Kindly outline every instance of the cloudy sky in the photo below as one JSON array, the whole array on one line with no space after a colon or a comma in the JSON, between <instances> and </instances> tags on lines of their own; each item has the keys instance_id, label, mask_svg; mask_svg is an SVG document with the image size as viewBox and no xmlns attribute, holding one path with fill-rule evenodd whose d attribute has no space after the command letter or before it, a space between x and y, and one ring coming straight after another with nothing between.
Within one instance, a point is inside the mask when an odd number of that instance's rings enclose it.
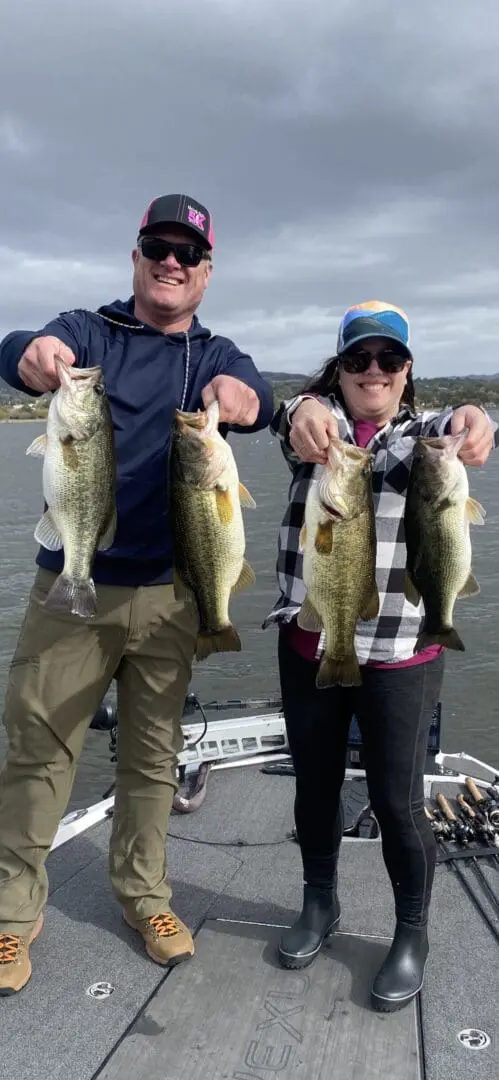
<instances>
[{"instance_id":1,"label":"cloudy sky","mask_svg":"<svg viewBox=\"0 0 499 1080\"><path fill-rule=\"evenodd\" d=\"M200 312L203 322L249 351L263 370L312 371L334 350L339 316L349 304L371 298L390 300L409 311L418 370L424 375L499 371L499 12L490 0L418 0L308 0L84 0L3 0L0 78L0 334L16 328L39 328L61 309L97 305L130 293L130 252L144 208L154 194L183 190L209 205L214 215L217 240L214 276Z\"/></svg>"}]
</instances>

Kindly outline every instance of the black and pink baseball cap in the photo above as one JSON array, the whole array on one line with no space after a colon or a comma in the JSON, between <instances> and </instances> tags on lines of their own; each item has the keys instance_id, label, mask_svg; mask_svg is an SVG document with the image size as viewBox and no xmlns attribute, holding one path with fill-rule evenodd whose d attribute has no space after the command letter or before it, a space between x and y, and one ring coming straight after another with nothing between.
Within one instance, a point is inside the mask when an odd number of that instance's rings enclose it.
<instances>
[{"instance_id":1,"label":"black and pink baseball cap","mask_svg":"<svg viewBox=\"0 0 499 1080\"><path fill-rule=\"evenodd\" d=\"M179 225L193 233L206 249L212 251L214 242L213 226L211 216L208 210L196 200L184 194L169 194L154 198L146 210L139 228L139 236L154 234L155 230L168 225Z\"/></svg>"}]
</instances>

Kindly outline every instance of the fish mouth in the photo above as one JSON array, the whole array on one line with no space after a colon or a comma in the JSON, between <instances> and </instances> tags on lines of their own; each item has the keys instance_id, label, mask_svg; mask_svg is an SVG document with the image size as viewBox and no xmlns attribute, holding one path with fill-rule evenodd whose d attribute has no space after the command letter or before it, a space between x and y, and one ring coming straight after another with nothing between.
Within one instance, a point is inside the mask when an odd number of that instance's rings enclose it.
<instances>
[{"instance_id":1,"label":"fish mouth","mask_svg":"<svg viewBox=\"0 0 499 1080\"><path fill-rule=\"evenodd\" d=\"M353 464L357 464L361 461L370 461L372 456L370 451L363 447L348 443L338 438L331 437L328 451L328 461L332 469L336 469L339 467Z\"/></svg>"},{"instance_id":2,"label":"fish mouth","mask_svg":"<svg viewBox=\"0 0 499 1080\"><path fill-rule=\"evenodd\" d=\"M179 434L186 434L190 431L204 431L208 434L213 435L217 433L219 420L219 404L216 399L208 406L206 410L197 410L197 412L188 412L176 409L175 414L175 424Z\"/></svg>"},{"instance_id":3,"label":"fish mouth","mask_svg":"<svg viewBox=\"0 0 499 1080\"><path fill-rule=\"evenodd\" d=\"M56 354L55 359L56 367L58 371L61 385L71 389L76 382L85 383L86 386L93 386L102 380L102 367L98 365L91 367L81 368L67 365L62 358Z\"/></svg>"},{"instance_id":4,"label":"fish mouth","mask_svg":"<svg viewBox=\"0 0 499 1080\"><path fill-rule=\"evenodd\" d=\"M176 410L175 415L175 420L177 428L180 432L184 432L188 430L200 431L206 428L208 421L207 413L203 410L199 410L195 413Z\"/></svg>"},{"instance_id":5,"label":"fish mouth","mask_svg":"<svg viewBox=\"0 0 499 1080\"><path fill-rule=\"evenodd\" d=\"M441 456L453 457L457 455L468 436L470 428L466 428L454 435L449 434L438 437L418 437L416 440L416 448L420 455L435 458Z\"/></svg>"}]
</instances>

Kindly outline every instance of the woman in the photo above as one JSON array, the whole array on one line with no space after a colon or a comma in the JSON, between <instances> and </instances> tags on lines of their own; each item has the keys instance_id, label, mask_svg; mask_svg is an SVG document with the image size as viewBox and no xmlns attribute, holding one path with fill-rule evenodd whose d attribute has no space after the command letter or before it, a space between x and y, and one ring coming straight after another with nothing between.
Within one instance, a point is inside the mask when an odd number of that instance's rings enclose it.
<instances>
[{"instance_id":1,"label":"woman","mask_svg":"<svg viewBox=\"0 0 499 1080\"><path fill-rule=\"evenodd\" d=\"M351 307L341 321L336 354L302 395L280 405L270 429L282 439L283 450L293 472L289 503L279 535L278 577L281 595L265 624L279 622L279 666L284 715L296 776L295 818L304 871L304 902L298 921L282 936L278 952L283 967L302 968L315 958L325 938L339 923L336 870L342 833L340 794L344 778L348 730L354 713L361 729L370 802L381 829L383 856L394 892L396 924L392 947L372 987L372 1006L388 1012L407 1004L421 988L428 949L427 922L436 857L434 837L424 814L423 781L430 722L441 691L444 665L443 649L436 645L413 654L424 612L407 604L404 594L405 547L403 517L413 442L404 436L435 436L469 429L459 456L466 465L483 465L496 442L496 426L481 408L468 404L441 412L415 412L408 319L400 309L375 301ZM381 602L377 619L357 624L356 650L362 672L362 686L317 689L315 681L321 652L320 635L299 628L295 619L305 596L298 542L308 488L316 466L326 463L326 452L331 436L371 449L373 457L373 483L377 540L376 578Z\"/></svg>"}]
</instances>

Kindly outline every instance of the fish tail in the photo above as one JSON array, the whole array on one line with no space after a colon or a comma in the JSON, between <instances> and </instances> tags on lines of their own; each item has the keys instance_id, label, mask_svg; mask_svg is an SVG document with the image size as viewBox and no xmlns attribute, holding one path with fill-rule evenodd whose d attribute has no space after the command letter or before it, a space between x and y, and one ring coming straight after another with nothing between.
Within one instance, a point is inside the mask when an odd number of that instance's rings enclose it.
<instances>
[{"instance_id":1,"label":"fish tail","mask_svg":"<svg viewBox=\"0 0 499 1080\"><path fill-rule=\"evenodd\" d=\"M196 659L200 661L206 658L210 655L216 652L222 652L241 651L242 645L240 637L236 629L230 623L229 625L215 632L202 631L198 634L196 652Z\"/></svg>"},{"instance_id":2,"label":"fish tail","mask_svg":"<svg viewBox=\"0 0 499 1080\"><path fill-rule=\"evenodd\" d=\"M465 651L465 647L457 631L452 627L442 627L433 632L424 630L419 634L414 651L416 653L434 645L438 645L456 651Z\"/></svg>"},{"instance_id":3,"label":"fish tail","mask_svg":"<svg viewBox=\"0 0 499 1080\"><path fill-rule=\"evenodd\" d=\"M355 652L350 655L340 659L326 655L322 658L316 678L316 686L319 688L327 688L335 685L350 686L360 686L362 682L359 665Z\"/></svg>"},{"instance_id":4,"label":"fish tail","mask_svg":"<svg viewBox=\"0 0 499 1080\"><path fill-rule=\"evenodd\" d=\"M92 579L74 579L61 573L54 583L46 598L44 606L47 610L72 614L85 618L95 616L97 612L97 602L95 586Z\"/></svg>"}]
</instances>

